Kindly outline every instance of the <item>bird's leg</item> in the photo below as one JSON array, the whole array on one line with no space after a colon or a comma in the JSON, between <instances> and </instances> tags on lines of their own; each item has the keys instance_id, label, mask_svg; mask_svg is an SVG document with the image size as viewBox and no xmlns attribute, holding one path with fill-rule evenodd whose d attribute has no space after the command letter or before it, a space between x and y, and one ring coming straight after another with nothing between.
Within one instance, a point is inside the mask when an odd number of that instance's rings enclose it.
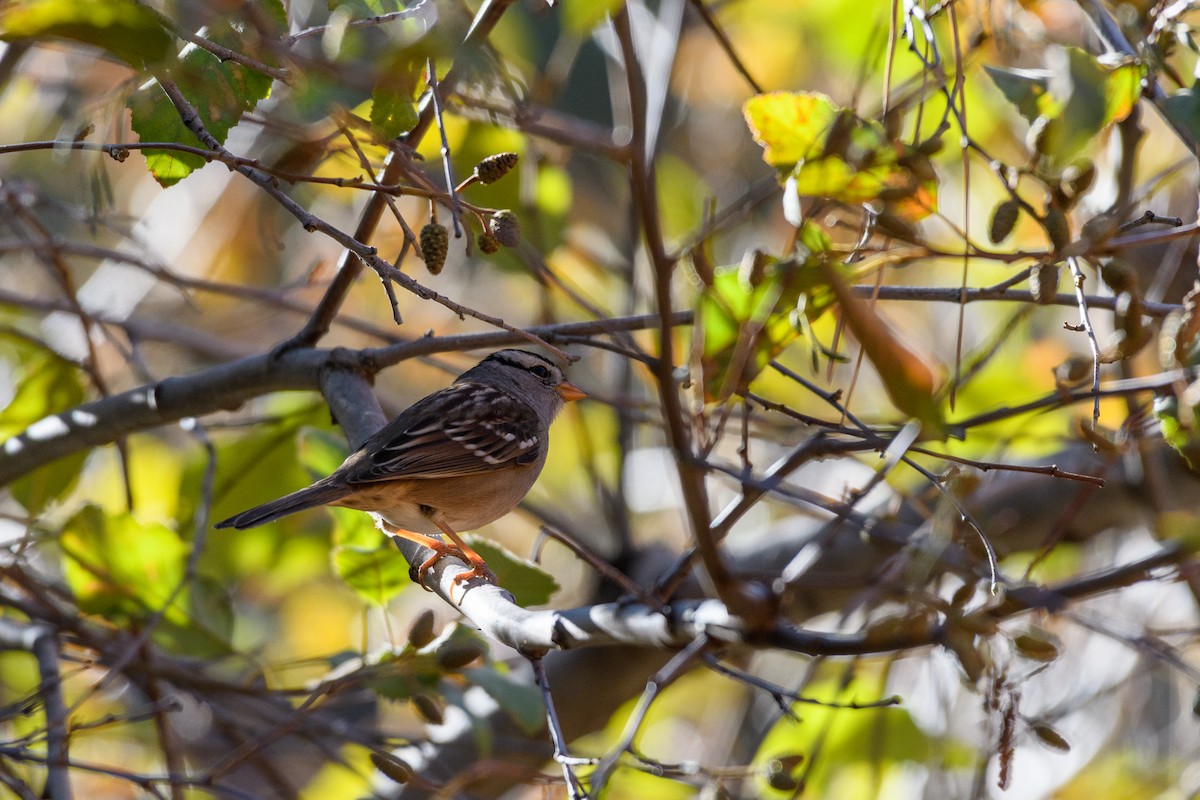
<instances>
[{"instance_id":1,"label":"bird's leg","mask_svg":"<svg viewBox=\"0 0 1200 800\"><path fill-rule=\"evenodd\" d=\"M439 559L448 554L459 555L461 551L456 545L447 543L441 539L394 526L382 519L378 518L379 525L387 535L403 538L426 547L434 551L432 555L424 561L412 571L412 575L422 587L428 589L425 584L425 576L428 571Z\"/></svg>"},{"instance_id":2,"label":"bird's leg","mask_svg":"<svg viewBox=\"0 0 1200 800\"><path fill-rule=\"evenodd\" d=\"M383 531L389 535L409 540L424 546L435 552L414 570L416 581L425 588L425 576L430 568L445 555L456 555L471 564L472 569L454 576L453 583L457 584L481 575L495 583L495 577L479 554L462 540L452 529L440 522L434 522L451 540L450 544L438 538L391 525L380 517L379 523Z\"/></svg>"},{"instance_id":3,"label":"bird's leg","mask_svg":"<svg viewBox=\"0 0 1200 800\"><path fill-rule=\"evenodd\" d=\"M479 554L464 541L456 532L443 522L438 520L432 520L437 527L450 539L460 552L466 561L470 563L472 568L466 572L457 574L453 579L453 584L459 584L478 576L482 576L491 583L497 583L496 577Z\"/></svg>"}]
</instances>

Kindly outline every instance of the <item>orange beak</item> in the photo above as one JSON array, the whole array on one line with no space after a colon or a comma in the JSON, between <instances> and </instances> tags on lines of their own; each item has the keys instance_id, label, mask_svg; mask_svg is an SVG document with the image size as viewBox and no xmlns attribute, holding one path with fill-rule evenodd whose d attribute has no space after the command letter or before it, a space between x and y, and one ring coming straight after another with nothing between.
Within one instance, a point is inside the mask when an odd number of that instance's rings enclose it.
<instances>
[{"instance_id":1,"label":"orange beak","mask_svg":"<svg viewBox=\"0 0 1200 800\"><path fill-rule=\"evenodd\" d=\"M563 400L568 402L582 399L588 397L588 393L568 381L564 381L555 387L555 391Z\"/></svg>"}]
</instances>

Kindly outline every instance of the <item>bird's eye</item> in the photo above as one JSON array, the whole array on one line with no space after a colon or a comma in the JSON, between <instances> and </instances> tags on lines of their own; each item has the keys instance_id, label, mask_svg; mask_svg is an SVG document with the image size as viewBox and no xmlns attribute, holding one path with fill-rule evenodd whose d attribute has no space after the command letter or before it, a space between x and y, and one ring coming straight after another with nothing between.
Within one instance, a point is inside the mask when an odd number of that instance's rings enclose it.
<instances>
[{"instance_id":1,"label":"bird's eye","mask_svg":"<svg viewBox=\"0 0 1200 800\"><path fill-rule=\"evenodd\" d=\"M543 380L548 380L551 378L549 369L545 366L540 365L536 365L529 368L529 372Z\"/></svg>"}]
</instances>

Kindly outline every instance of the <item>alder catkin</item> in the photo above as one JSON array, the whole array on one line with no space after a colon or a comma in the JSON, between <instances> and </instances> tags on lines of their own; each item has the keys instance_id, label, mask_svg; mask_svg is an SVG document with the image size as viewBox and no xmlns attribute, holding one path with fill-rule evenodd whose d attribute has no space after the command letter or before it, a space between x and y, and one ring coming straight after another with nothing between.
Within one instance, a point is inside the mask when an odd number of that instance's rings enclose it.
<instances>
[{"instance_id":1,"label":"alder catkin","mask_svg":"<svg viewBox=\"0 0 1200 800\"><path fill-rule=\"evenodd\" d=\"M519 158L517 153L511 152L502 152L485 158L477 164L474 171L479 183L486 185L496 182L506 175L518 162Z\"/></svg>"},{"instance_id":2,"label":"alder catkin","mask_svg":"<svg viewBox=\"0 0 1200 800\"><path fill-rule=\"evenodd\" d=\"M430 222L421 229L419 237L421 250L428 270L431 274L436 275L442 271L448 251L449 241L449 233L446 227L438 223Z\"/></svg>"},{"instance_id":3,"label":"alder catkin","mask_svg":"<svg viewBox=\"0 0 1200 800\"><path fill-rule=\"evenodd\" d=\"M489 221L489 229L491 233L502 245L512 248L519 245L521 234L520 225L515 213L508 209L502 209L493 213Z\"/></svg>"},{"instance_id":4,"label":"alder catkin","mask_svg":"<svg viewBox=\"0 0 1200 800\"><path fill-rule=\"evenodd\" d=\"M493 254L501 248L501 244L497 238L489 232L485 231L480 234L477 239L477 244L479 248L484 254L489 255Z\"/></svg>"}]
</instances>

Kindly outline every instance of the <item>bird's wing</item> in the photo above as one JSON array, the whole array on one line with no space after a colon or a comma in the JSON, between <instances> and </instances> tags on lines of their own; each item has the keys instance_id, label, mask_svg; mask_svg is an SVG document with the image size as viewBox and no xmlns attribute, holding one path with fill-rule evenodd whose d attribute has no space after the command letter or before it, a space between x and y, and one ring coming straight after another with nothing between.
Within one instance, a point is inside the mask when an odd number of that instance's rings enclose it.
<instances>
[{"instance_id":1,"label":"bird's wing","mask_svg":"<svg viewBox=\"0 0 1200 800\"><path fill-rule=\"evenodd\" d=\"M343 478L350 483L365 483L389 480L400 477L422 479L467 475L536 462L543 446L537 414L526 404L499 390L484 384L460 383L424 398L383 428L343 465Z\"/></svg>"}]
</instances>

